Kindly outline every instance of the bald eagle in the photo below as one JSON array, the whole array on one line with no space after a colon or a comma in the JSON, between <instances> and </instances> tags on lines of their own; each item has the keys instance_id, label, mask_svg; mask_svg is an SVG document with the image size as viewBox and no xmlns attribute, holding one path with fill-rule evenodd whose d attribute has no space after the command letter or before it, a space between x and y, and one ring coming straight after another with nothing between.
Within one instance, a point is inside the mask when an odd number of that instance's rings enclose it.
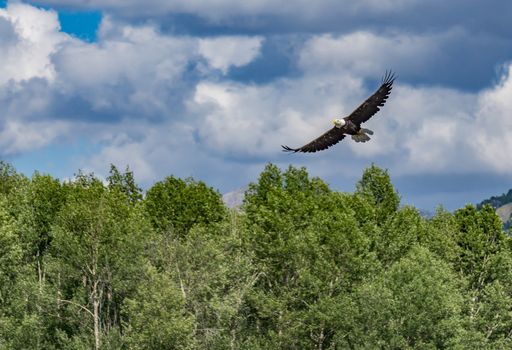
<instances>
[{"instance_id":1,"label":"bald eagle","mask_svg":"<svg viewBox=\"0 0 512 350\"><path fill-rule=\"evenodd\" d=\"M334 127L323 134L314 140L299 148L291 148L285 145L282 145L284 152L302 152L306 153L324 150L334 145L343 139L347 134L351 136L354 141L359 142L366 142L370 140L369 135L373 135L373 131L361 127L361 124L368 120L379 111L386 101L390 94L395 77L396 76L390 71L385 73L380 88L347 117L333 120Z\"/></svg>"}]
</instances>

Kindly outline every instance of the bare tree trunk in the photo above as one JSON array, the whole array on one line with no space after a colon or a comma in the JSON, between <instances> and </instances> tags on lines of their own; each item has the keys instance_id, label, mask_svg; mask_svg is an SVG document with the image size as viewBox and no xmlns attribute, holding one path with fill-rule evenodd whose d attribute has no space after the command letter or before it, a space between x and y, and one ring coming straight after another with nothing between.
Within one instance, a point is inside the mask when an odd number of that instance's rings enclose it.
<instances>
[{"instance_id":1,"label":"bare tree trunk","mask_svg":"<svg viewBox=\"0 0 512 350\"><path fill-rule=\"evenodd\" d=\"M324 330L324 326L322 325L320 333L318 338L317 349L319 350L323 350L323 344L325 339Z\"/></svg>"},{"instance_id":2,"label":"bare tree trunk","mask_svg":"<svg viewBox=\"0 0 512 350\"><path fill-rule=\"evenodd\" d=\"M95 246L93 253L91 271L91 278L92 288L90 297L92 302L93 310L94 337L95 339L95 350L100 350L100 312L99 308L100 306L99 283L99 279L97 275L97 246Z\"/></svg>"},{"instance_id":3,"label":"bare tree trunk","mask_svg":"<svg viewBox=\"0 0 512 350\"><path fill-rule=\"evenodd\" d=\"M233 328L231 331L231 332L230 349L233 350L235 349L236 341L236 330Z\"/></svg>"},{"instance_id":4,"label":"bare tree trunk","mask_svg":"<svg viewBox=\"0 0 512 350\"><path fill-rule=\"evenodd\" d=\"M93 284L92 298L93 306L94 331L95 343L95 349L98 350L100 349L100 322L99 309L100 301L98 295L98 281L95 281Z\"/></svg>"},{"instance_id":5,"label":"bare tree trunk","mask_svg":"<svg viewBox=\"0 0 512 350\"><path fill-rule=\"evenodd\" d=\"M43 285L45 279L45 275L43 270L39 254L39 251L36 256L37 264L38 275L39 289L40 293L42 293Z\"/></svg>"},{"instance_id":6,"label":"bare tree trunk","mask_svg":"<svg viewBox=\"0 0 512 350\"><path fill-rule=\"evenodd\" d=\"M39 252L37 252L36 259L37 263L38 281L38 285L39 297L42 298L43 292L44 274L40 259ZM37 303L37 309L40 314L42 311L40 300L38 300Z\"/></svg>"},{"instance_id":7,"label":"bare tree trunk","mask_svg":"<svg viewBox=\"0 0 512 350\"><path fill-rule=\"evenodd\" d=\"M177 271L180 284L180 288L182 293L183 298L186 302L187 298L187 295L183 281L181 277L181 273L178 265L177 267Z\"/></svg>"},{"instance_id":8,"label":"bare tree trunk","mask_svg":"<svg viewBox=\"0 0 512 350\"><path fill-rule=\"evenodd\" d=\"M282 324L283 314L282 310L279 311L278 322L278 340L279 348L283 347L282 346L282 339L283 335Z\"/></svg>"}]
</instances>

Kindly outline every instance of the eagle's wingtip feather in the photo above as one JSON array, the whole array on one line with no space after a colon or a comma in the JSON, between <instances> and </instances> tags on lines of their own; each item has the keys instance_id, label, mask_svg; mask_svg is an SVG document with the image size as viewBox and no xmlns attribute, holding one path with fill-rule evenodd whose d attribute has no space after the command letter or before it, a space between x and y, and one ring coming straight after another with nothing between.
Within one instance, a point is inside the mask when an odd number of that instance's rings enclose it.
<instances>
[{"instance_id":1,"label":"eagle's wingtip feather","mask_svg":"<svg viewBox=\"0 0 512 350\"><path fill-rule=\"evenodd\" d=\"M392 70L386 70L386 71L382 79L382 84L389 84L389 85L393 84L393 83L397 77L395 74Z\"/></svg>"},{"instance_id":2,"label":"eagle's wingtip feather","mask_svg":"<svg viewBox=\"0 0 512 350\"><path fill-rule=\"evenodd\" d=\"M298 152L298 149L294 149L290 147L285 145L281 145L281 147L284 149L281 151L286 152L291 152L295 153Z\"/></svg>"}]
</instances>

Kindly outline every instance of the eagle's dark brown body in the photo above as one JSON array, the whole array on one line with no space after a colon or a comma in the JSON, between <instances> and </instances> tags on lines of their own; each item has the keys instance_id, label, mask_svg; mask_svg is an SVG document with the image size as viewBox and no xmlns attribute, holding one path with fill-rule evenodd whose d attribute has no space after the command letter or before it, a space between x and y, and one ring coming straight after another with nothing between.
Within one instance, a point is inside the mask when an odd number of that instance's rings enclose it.
<instances>
[{"instance_id":1,"label":"eagle's dark brown body","mask_svg":"<svg viewBox=\"0 0 512 350\"><path fill-rule=\"evenodd\" d=\"M354 111L348 116L342 119L335 120L335 126L316 139L305 145L299 148L291 148L287 146L282 146L285 152L316 152L326 149L342 140L347 135L351 135L356 142L365 142L370 139L368 135L374 134L371 130L361 128L361 124L368 120L379 111L386 101L390 94L395 78L393 72L386 72L381 85L377 91L365 101Z\"/></svg>"},{"instance_id":2,"label":"eagle's dark brown body","mask_svg":"<svg viewBox=\"0 0 512 350\"><path fill-rule=\"evenodd\" d=\"M354 135L358 134L361 129L361 126L351 121L350 119L344 118L346 123L343 127L339 128L338 128L342 133L350 135Z\"/></svg>"}]
</instances>

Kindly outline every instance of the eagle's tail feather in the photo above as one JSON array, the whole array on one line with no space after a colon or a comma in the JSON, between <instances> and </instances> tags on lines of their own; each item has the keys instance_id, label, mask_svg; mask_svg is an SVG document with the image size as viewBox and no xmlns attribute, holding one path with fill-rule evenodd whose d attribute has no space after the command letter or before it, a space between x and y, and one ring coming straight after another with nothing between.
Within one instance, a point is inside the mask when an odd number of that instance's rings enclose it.
<instances>
[{"instance_id":1,"label":"eagle's tail feather","mask_svg":"<svg viewBox=\"0 0 512 350\"><path fill-rule=\"evenodd\" d=\"M370 137L367 135L373 135L373 131L372 131L368 129L361 128L359 132L356 134L351 136L354 141L357 142L366 142L370 140Z\"/></svg>"}]
</instances>

